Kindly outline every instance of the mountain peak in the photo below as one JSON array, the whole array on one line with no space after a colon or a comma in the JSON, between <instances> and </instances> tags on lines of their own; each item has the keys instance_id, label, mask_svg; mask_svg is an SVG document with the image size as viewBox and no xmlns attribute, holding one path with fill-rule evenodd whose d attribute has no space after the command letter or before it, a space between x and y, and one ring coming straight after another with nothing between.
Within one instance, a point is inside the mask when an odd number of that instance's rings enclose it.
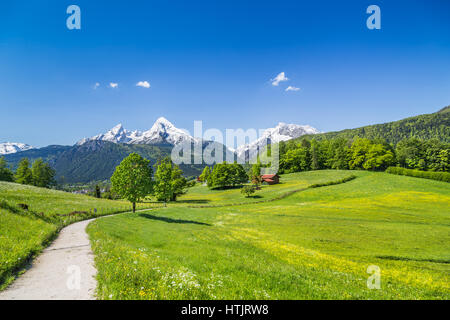
<instances>
[{"instance_id":1,"label":"mountain peak","mask_svg":"<svg viewBox=\"0 0 450 320\"><path fill-rule=\"evenodd\" d=\"M119 123L110 130L112 132L118 133L120 131L124 130L123 125L120 123Z\"/></svg>"},{"instance_id":2,"label":"mountain peak","mask_svg":"<svg viewBox=\"0 0 450 320\"><path fill-rule=\"evenodd\" d=\"M6 142L4 143L0 143L0 155L10 154L18 152L25 151L31 149L33 149L33 147L27 144L21 143L10 142Z\"/></svg>"},{"instance_id":3,"label":"mountain peak","mask_svg":"<svg viewBox=\"0 0 450 320\"><path fill-rule=\"evenodd\" d=\"M174 145L184 141L194 141L194 138L185 131L174 126L170 121L163 117L159 117L149 130L143 132L139 131L129 131L125 129L121 123L117 125L104 134L100 134L93 137L80 140L77 144L81 145L89 141L96 140L102 140L117 143L142 144L167 144Z\"/></svg>"},{"instance_id":4,"label":"mountain peak","mask_svg":"<svg viewBox=\"0 0 450 320\"><path fill-rule=\"evenodd\" d=\"M160 117L155 121L154 126L157 125L162 125L166 127L174 127L174 126L170 121L163 117Z\"/></svg>"}]
</instances>

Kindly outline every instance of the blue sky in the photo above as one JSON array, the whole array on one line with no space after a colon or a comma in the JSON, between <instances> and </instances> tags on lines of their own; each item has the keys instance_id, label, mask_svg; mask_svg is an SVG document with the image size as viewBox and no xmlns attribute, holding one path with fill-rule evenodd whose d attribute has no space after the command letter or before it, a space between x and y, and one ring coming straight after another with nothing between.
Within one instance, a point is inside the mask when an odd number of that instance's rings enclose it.
<instances>
[{"instance_id":1,"label":"blue sky","mask_svg":"<svg viewBox=\"0 0 450 320\"><path fill-rule=\"evenodd\" d=\"M450 103L450 2L445 0L423 1L221 1L96 1L74 0L73 1L1 1L0 9L0 141L24 142L36 146L55 144L72 144L81 138L103 132L120 122L128 129L147 130L159 116L164 116L177 126L193 131L193 120L203 120L203 128L267 128L282 122L312 125L322 131L330 131L395 120L418 114L434 112ZM66 25L66 7L76 3L81 9L81 30L67 30ZM366 8L373 3L381 8L381 30L369 30L366 26ZM289 80L273 87L271 80L283 71ZM149 81L151 88L136 87L137 81ZM289 86L299 87L299 91L284 91ZM110 82L119 84L117 88L107 87Z\"/></svg>"}]
</instances>

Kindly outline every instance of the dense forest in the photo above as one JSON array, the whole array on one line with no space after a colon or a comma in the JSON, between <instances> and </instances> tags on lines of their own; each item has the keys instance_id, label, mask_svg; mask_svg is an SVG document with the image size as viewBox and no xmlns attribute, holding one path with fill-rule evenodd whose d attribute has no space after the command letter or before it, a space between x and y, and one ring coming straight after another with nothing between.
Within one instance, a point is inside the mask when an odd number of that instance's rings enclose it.
<instances>
[{"instance_id":1,"label":"dense forest","mask_svg":"<svg viewBox=\"0 0 450 320\"><path fill-rule=\"evenodd\" d=\"M311 170L328 169L349 169L384 170L391 166L427 171L446 172L450 171L450 105L435 113L416 116L393 122L334 132L323 133L312 136L305 136L285 142L280 142L280 173L286 173Z\"/></svg>"},{"instance_id":2,"label":"dense forest","mask_svg":"<svg viewBox=\"0 0 450 320\"><path fill-rule=\"evenodd\" d=\"M302 171L326 169L352 169L375 170L384 170L392 165L411 169L450 172L450 144L437 139L423 140L415 138L408 138L400 141L395 145L387 143L385 139L370 139L357 137L350 139L339 137L338 138L324 139L319 140L306 138L299 140L292 140L280 143L280 173L289 173Z\"/></svg>"},{"instance_id":3,"label":"dense forest","mask_svg":"<svg viewBox=\"0 0 450 320\"><path fill-rule=\"evenodd\" d=\"M437 139L440 141L450 143L450 105L433 114L426 114L412 117L392 122L361 127L360 128L341 130L343 131L330 132L314 135L315 140L327 140L337 138L351 139L357 136L363 138L372 139L383 139L395 145L402 140L413 137L424 140Z\"/></svg>"}]
</instances>

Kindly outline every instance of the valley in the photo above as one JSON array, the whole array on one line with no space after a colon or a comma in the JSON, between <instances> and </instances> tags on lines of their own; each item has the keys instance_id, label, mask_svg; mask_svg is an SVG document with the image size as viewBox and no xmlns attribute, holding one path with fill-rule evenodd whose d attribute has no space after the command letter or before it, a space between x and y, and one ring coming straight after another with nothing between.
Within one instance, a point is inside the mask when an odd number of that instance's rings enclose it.
<instances>
[{"instance_id":1,"label":"valley","mask_svg":"<svg viewBox=\"0 0 450 320\"><path fill-rule=\"evenodd\" d=\"M450 294L448 258L450 193L446 182L364 171L322 170L281 175L281 184L263 187L254 198L243 198L238 189L212 190L198 183L176 201L163 208L161 203L146 200L138 206L139 212L114 216L92 222L87 228L95 258L95 265L98 271L96 295L98 299L448 299ZM0 244L2 262L1 287L5 288L24 260L36 255L45 247L63 225L97 215L129 211L129 204L120 201L98 200L85 196L13 184L3 183L0 190L4 201L0 212L2 237ZM366 268L376 264L381 270L381 290L369 289L366 283L369 276ZM356 179L340 184L314 188L310 186L346 178L352 173ZM73 217L60 214L75 209L86 210L89 214ZM16 206L25 201L31 206L27 213ZM33 212L45 211L44 217ZM90 210L94 205L96 212Z\"/></svg>"}]
</instances>

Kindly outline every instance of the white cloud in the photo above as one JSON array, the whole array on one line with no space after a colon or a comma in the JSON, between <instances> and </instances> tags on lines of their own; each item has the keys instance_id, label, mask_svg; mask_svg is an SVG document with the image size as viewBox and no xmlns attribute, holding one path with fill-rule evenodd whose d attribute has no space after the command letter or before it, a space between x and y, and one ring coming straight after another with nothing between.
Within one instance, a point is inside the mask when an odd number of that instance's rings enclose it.
<instances>
[{"instance_id":1,"label":"white cloud","mask_svg":"<svg viewBox=\"0 0 450 320\"><path fill-rule=\"evenodd\" d=\"M300 88L292 86L288 86L285 90L286 92L289 91L299 91L300 89Z\"/></svg>"},{"instance_id":2,"label":"white cloud","mask_svg":"<svg viewBox=\"0 0 450 320\"><path fill-rule=\"evenodd\" d=\"M112 88L118 88L118 83L114 83L112 82L108 85Z\"/></svg>"},{"instance_id":3,"label":"white cloud","mask_svg":"<svg viewBox=\"0 0 450 320\"><path fill-rule=\"evenodd\" d=\"M97 89L100 85L99 81L98 83L97 81L93 87L95 89Z\"/></svg>"},{"instance_id":4,"label":"white cloud","mask_svg":"<svg viewBox=\"0 0 450 320\"><path fill-rule=\"evenodd\" d=\"M150 88L151 85L150 84L148 81L140 81L135 85L137 86L145 88Z\"/></svg>"},{"instance_id":5,"label":"white cloud","mask_svg":"<svg viewBox=\"0 0 450 320\"><path fill-rule=\"evenodd\" d=\"M286 81L290 80L285 76L285 72L283 72L279 73L274 79L271 79L273 87L274 86L278 86L280 82Z\"/></svg>"}]
</instances>

